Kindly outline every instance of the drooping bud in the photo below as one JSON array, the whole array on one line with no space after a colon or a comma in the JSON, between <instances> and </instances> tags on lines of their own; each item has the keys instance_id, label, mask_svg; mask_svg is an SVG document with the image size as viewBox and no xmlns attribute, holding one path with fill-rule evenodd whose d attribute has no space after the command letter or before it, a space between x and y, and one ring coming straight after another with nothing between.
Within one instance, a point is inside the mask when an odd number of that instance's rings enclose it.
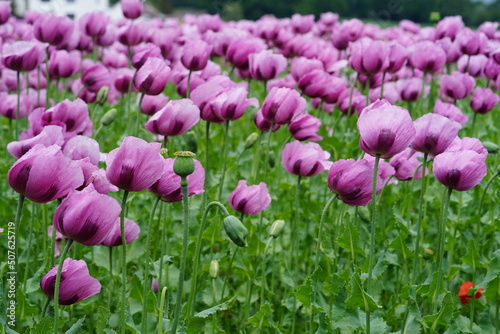
<instances>
[{"instance_id":1,"label":"drooping bud","mask_svg":"<svg viewBox=\"0 0 500 334\"><path fill-rule=\"evenodd\" d=\"M197 154L198 142L196 135L193 131L188 131L185 135L186 145L189 151Z\"/></svg>"},{"instance_id":2,"label":"drooping bud","mask_svg":"<svg viewBox=\"0 0 500 334\"><path fill-rule=\"evenodd\" d=\"M191 152L187 151L180 151L174 153L175 159L173 167L174 173L182 178L181 184L182 186L182 181L185 181L186 177L194 172L195 168L194 160L195 154Z\"/></svg>"},{"instance_id":3,"label":"drooping bud","mask_svg":"<svg viewBox=\"0 0 500 334\"><path fill-rule=\"evenodd\" d=\"M212 279L216 279L218 277L219 267L219 262L216 260L212 260L210 264L209 273L209 274Z\"/></svg>"},{"instance_id":4,"label":"drooping bud","mask_svg":"<svg viewBox=\"0 0 500 334\"><path fill-rule=\"evenodd\" d=\"M358 209L358 214L361 220L366 223L369 224L371 220L370 218L370 214L369 209L365 206L359 206Z\"/></svg>"},{"instance_id":5,"label":"drooping bud","mask_svg":"<svg viewBox=\"0 0 500 334\"><path fill-rule=\"evenodd\" d=\"M252 148L254 146L258 139L259 135L257 132L254 132L250 134L245 141L245 150Z\"/></svg>"},{"instance_id":6,"label":"drooping bud","mask_svg":"<svg viewBox=\"0 0 500 334\"><path fill-rule=\"evenodd\" d=\"M107 102L109 90L109 86L104 86L99 89L99 90L96 97L96 101L99 105L103 105Z\"/></svg>"},{"instance_id":7,"label":"drooping bud","mask_svg":"<svg viewBox=\"0 0 500 334\"><path fill-rule=\"evenodd\" d=\"M248 235L248 231L246 227L242 223L239 219L234 216L230 215L224 219L223 225L226 232L228 236L237 246L242 247L246 247L247 245L246 240Z\"/></svg>"},{"instance_id":8,"label":"drooping bud","mask_svg":"<svg viewBox=\"0 0 500 334\"><path fill-rule=\"evenodd\" d=\"M270 236L274 238L275 239L281 235L284 229L285 223L285 221L283 220L276 220L272 225L269 232Z\"/></svg>"},{"instance_id":9,"label":"drooping bud","mask_svg":"<svg viewBox=\"0 0 500 334\"><path fill-rule=\"evenodd\" d=\"M109 110L102 116L101 120L101 124L104 126L109 126L114 120L116 116L117 112L118 111L114 108L113 108Z\"/></svg>"},{"instance_id":10,"label":"drooping bud","mask_svg":"<svg viewBox=\"0 0 500 334\"><path fill-rule=\"evenodd\" d=\"M490 142L483 142L484 147L485 147L489 154L497 154L500 150L499 146L497 144Z\"/></svg>"}]
</instances>

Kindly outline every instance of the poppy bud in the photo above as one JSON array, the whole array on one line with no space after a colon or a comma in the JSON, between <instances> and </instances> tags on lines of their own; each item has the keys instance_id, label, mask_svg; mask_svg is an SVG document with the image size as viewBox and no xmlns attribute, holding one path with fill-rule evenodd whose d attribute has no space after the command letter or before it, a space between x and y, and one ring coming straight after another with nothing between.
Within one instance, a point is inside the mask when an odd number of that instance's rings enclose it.
<instances>
[{"instance_id":1,"label":"poppy bud","mask_svg":"<svg viewBox=\"0 0 500 334\"><path fill-rule=\"evenodd\" d=\"M195 165L193 159L195 155L194 153L187 151L180 151L173 154L176 156L173 167L174 173L184 179L189 175L193 173L195 169ZM182 186L182 180L181 183Z\"/></svg>"},{"instance_id":2,"label":"poppy bud","mask_svg":"<svg viewBox=\"0 0 500 334\"><path fill-rule=\"evenodd\" d=\"M100 88L97 94L96 101L98 104L103 105L106 103L108 96L109 90L109 86L104 86Z\"/></svg>"},{"instance_id":3,"label":"poppy bud","mask_svg":"<svg viewBox=\"0 0 500 334\"><path fill-rule=\"evenodd\" d=\"M188 131L185 135L186 142L186 146L190 152L197 153L198 143L198 141L196 135L193 131Z\"/></svg>"},{"instance_id":4,"label":"poppy bud","mask_svg":"<svg viewBox=\"0 0 500 334\"><path fill-rule=\"evenodd\" d=\"M365 206L359 206L357 211L360 219L364 222L368 224L369 224L371 220L370 215L369 209Z\"/></svg>"},{"instance_id":5,"label":"poppy bud","mask_svg":"<svg viewBox=\"0 0 500 334\"><path fill-rule=\"evenodd\" d=\"M283 220L276 220L272 225L270 230L269 235L275 239L281 235L284 229L285 223L285 221Z\"/></svg>"},{"instance_id":6,"label":"poppy bud","mask_svg":"<svg viewBox=\"0 0 500 334\"><path fill-rule=\"evenodd\" d=\"M216 279L218 277L219 267L219 262L216 260L212 260L210 264L209 273L209 274L212 279Z\"/></svg>"},{"instance_id":7,"label":"poppy bud","mask_svg":"<svg viewBox=\"0 0 500 334\"><path fill-rule=\"evenodd\" d=\"M259 136L257 132L254 132L250 134L245 141L245 150L252 148L254 146L258 139L258 135Z\"/></svg>"},{"instance_id":8,"label":"poppy bud","mask_svg":"<svg viewBox=\"0 0 500 334\"><path fill-rule=\"evenodd\" d=\"M246 227L242 223L239 219L234 216L230 215L225 218L223 222L224 228L228 236L237 246L242 247L246 247L247 245L246 240L248 235L248 231Z\"/></svg>"},{"instance_id":9,"label":"poppy bud","mask_svg":"<svg viewBox=\"0 0 500 334\"><path fill-rule=\"evenodd\" d=\"M116 116L117 112L118 111L114 108L113 108L109 110L102 116L101 120L101 124L104 126L107 126L111 124L114 120Z\"/></svg>"},{"instance_id":10,"label":"poppy bud","mask_svg":"<svg viewBox=\"0 0 500 334\"><path fill-rule=\"evenodd\" d=\"M483 142L484 147L485 147L489 154L497 154L500 150L499 146L494 143L490 142Z\"/></svg>"}]
</instances>

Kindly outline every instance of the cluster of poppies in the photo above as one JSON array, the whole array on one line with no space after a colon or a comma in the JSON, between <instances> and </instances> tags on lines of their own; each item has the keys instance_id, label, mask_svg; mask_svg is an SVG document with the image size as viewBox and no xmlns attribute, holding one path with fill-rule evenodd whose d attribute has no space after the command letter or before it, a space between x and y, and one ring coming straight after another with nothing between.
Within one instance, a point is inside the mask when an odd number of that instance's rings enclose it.
<instances>
[{"instance_id":1,"label":"cluster of poppies","mask_svg":"<svg viewBox=\"0 0 500 334\"><path fill-rule=\"evenodd\" d=\"M0 43L2 58L0 88L0 114L12 120L27 118L30 126L6 146L8 151L17 160L9 170L8 182L17 193L36 203L45 203L58 199L62 200L53 217L53 225L60 236L88 246L103 245L111 247L121 245L120 221L121 205L107 193L115 191L149 191L166 202L182 201L181 177L174 172L174 159L161 157L161 143L150 143L126 133L121 146L108 153L101 152L99 143L92 138L95 121L89 117L89 105L97 103L114 105L132 96L137 97L138 109L149 117L143 128L165 140L185 134L201 121L216 123L235 122L255 107L253 118L256 129L270 134L285 126L294 140L286 144L281 153L282 165L289 173L303 177L311 177L328 170L328 187L347 205L364 206L371 202L375 159L381 158L376 181L377 194L394 179L405 181L423 177L420 158L432 158L434 178L448 188L463 192L475 186L486 176L487 151L477 138L459 137L459 131L468 121L468 116L456 106L456 101L470 98L470 107L477 114L486 114L499 102L500 76L500 35L498 22L485 22L476 31L466 28L460 17L446 17L434 27L424 27L403 19L398 26L385 29L353 19L341 21L335 13L323 13L317 23L311 15L280 19L267 16L257 21L223 22L218 15L185 16L181 22L176 19L136 20L143 14L140 0L122 0L124 20L113 22L101 12L85 14L78 22L51 14L28 12L24 19L15 19L10 12L10 1L0 1ZM326 124L308 112L312 106L321 112L340 113L346 118L358 114L359 146L366 154L360 159L329 160L331 154L321 147L318 130ZM84 261L67 258L63 262L60 304L69 305L100 292L100 283L91 277ZM266 183L251 185L241 179L227 201L235 211L248 215L260 213L270 205L271 199ZM204 193L205 171L201 163L195 159L195 171L187 177L189 196ZM53 299L56 268L52 268L41 281L42 290ZM125 239L128 244L139 237L140 227L128 218L125 222ZM262 101L248 95L251 81L262 81L267 91ZM411 105L429 95L431 113L422 113L422 105L414 105L421 116L412 121ZM57 101L53 90L72 92L74 100ZM175 85L179 100L163 94L168 81ZM431 96L433 82L439 82L438 98ZM97 165L105 161L106 169ZM480 79L483 87L475 85Z\"/></svg>"}]
</instances>

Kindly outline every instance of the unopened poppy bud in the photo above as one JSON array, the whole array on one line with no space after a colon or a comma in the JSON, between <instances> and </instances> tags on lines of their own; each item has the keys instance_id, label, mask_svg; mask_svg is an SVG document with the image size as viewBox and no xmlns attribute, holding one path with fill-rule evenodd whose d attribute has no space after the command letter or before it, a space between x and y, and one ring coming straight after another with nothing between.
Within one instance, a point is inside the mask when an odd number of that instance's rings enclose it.
<instances>
[{"instance_id":1,"label":"unopened poppy bud","mask_svg":"<svg viewBox=\"0 0 500 334\"><path fill-rule=\"evenodd\" d=\"M272 225L269 233L271 237L275 238L275 239L280 236L283 231L285 225L285 221L283 220L276 220Z\"/></svg>"},{"instance_id":2,"label":"unopened poppy bud","mask_svg":"<svg viewBox=\"0 0 500 334\"><path fill-rule=\"evenodd\" d=\"M490 142L483 142L484 147L485 147L489 154L497 154L500 150L499 146L494 143Z\"/></svg>"},{"instance_id":3,"label":"unopened poppy bud","mask_svg":"<svg viewBox=\"0 0 500 334\"><path fill-rule=\"evenodd\" d=\"M424 250L423 254L424 258L429 258L434 254L434 250L433 250L429 248L424 248Z\"/></svg>"},{"instance_id":4,"label":"unopened poppy bud","mask_svg":"<svg viewBox=\"0 0 500 334\"><path fill-rule=\"evenodd\" d=\"M366 223L370 223L371 219L370 218L370 213L367 207L365 206L359 206L358 209L358 214L361 220Z\"/></svg>"},{"instance_id":5,"label":"unopened poppy bud","mask_svg":"<svg viewBox=\"0 0 500 334\"><path fill-rule=\"evenodd\" d=\"M174 173L184 179L189 175L193 173L195 169L194 158L195 154L191 152L187 151L180 151L173 154L176 156L173 167Z\"/></svg>"},{"instance_id":6,"label":"unopened poppy bud","mask_svg":"<svg viewBox=\"0 0 500 334\"><path fill-rule=\"evenodd\" d=\"M101 124L104 126L109 126L114 120L116 116L117 112L118 111L114 108L113 108L109 110L102 116L101 120Z\"/></svg>"},{"instance_id":7,"label":"unopened poppy bud","mask_svg":"<svg viewBox=\"0 0 500 334\"><path fill-rule=\"evenodd\" d=\"M253 147L257 141L259 136L257 132L253 132L253 133L249 135L245 141L245 149L249 149Z\"/></svg>"},{"instance_id":8,"label":"unopened poppy bud","mask_svg":"<svg viewBox=\"0 0 500 334\"><path fill-rule=\"evenodd\" d=\"M188 131L185 135L186 142L186 146L190 152L197 153L198 143L198 141L196 135L193 131Z\"/></svg>"},{"instance_id":9,"label":"unopened poppy bud","mask_svg":"<svg viewBox=\"0 0 500 334\"><path fill-rule=\"evenodd\" d=\"M239 219L234 216L230 215L224 219L223 225L226 232L228 236L237 246L242 247L246 247L247 245L246 240L248 235L248 231L246 227L242 223Z\"/></svg>"},{"instance_id":10,"label":"unopened poppy bud","mask_svg":"<svg viewBox=\"0 0 500 334\"><path fill-rule=\"evenodd\" d=\"M216 279L218 277L219 267L219 262L216 260L212 260L210 264L209 273L209 274L212 279Z\"/></svg>"},{"instance_id":11,"label":"unopened poppy bud","mask_svg":"<svg viewBox=\"0 0 500 334\"><path fill-rule=\"evenodd\" d=\"M96 97L96 102L101 105L103 105L106 103L108 96L109 91L109 87L108 86L104 86L99 89L99 90Z\"/></svg>"},{"instance_id":12,"label":"unopened poppy bud","mask_svg":"<svg viewBox=\"0 0 500 334\"><path fill-rule=\"evenodd\" d=\"M435 23L439 21L440 19L440 12L431 12L430 15L430 21L433 23Z\"/></svg>"}]
</instances>

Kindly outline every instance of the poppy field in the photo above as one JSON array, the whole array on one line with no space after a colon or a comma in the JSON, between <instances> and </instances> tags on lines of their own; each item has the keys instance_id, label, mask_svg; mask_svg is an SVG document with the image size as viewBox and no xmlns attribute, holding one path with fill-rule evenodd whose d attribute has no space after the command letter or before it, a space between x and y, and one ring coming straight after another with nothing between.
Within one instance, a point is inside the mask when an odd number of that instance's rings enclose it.
<instances>
[{"instance_id":1,"label":"poppy field","mask_svg":"<svg viewBox=\"0 0 500 334\"><path fill-rule=\"evenodd\" d=\"M217 15L186 15L181 18L144 19L141 0L121 0L124 19L115 22L102 12L87 13L77 20L28 10L24 18L13 17L10 1L0 1L0 126L1 130L0 235L0 327L3 333L191 333L308 333L312 334L345 333L500 333L500 158L500 23L488 21L473 29L465 25L460 16L445 17L428 27L406 20L388 28L324 12L318 19L310 15L225 22Z\"/></svg>"}]
</instances>

